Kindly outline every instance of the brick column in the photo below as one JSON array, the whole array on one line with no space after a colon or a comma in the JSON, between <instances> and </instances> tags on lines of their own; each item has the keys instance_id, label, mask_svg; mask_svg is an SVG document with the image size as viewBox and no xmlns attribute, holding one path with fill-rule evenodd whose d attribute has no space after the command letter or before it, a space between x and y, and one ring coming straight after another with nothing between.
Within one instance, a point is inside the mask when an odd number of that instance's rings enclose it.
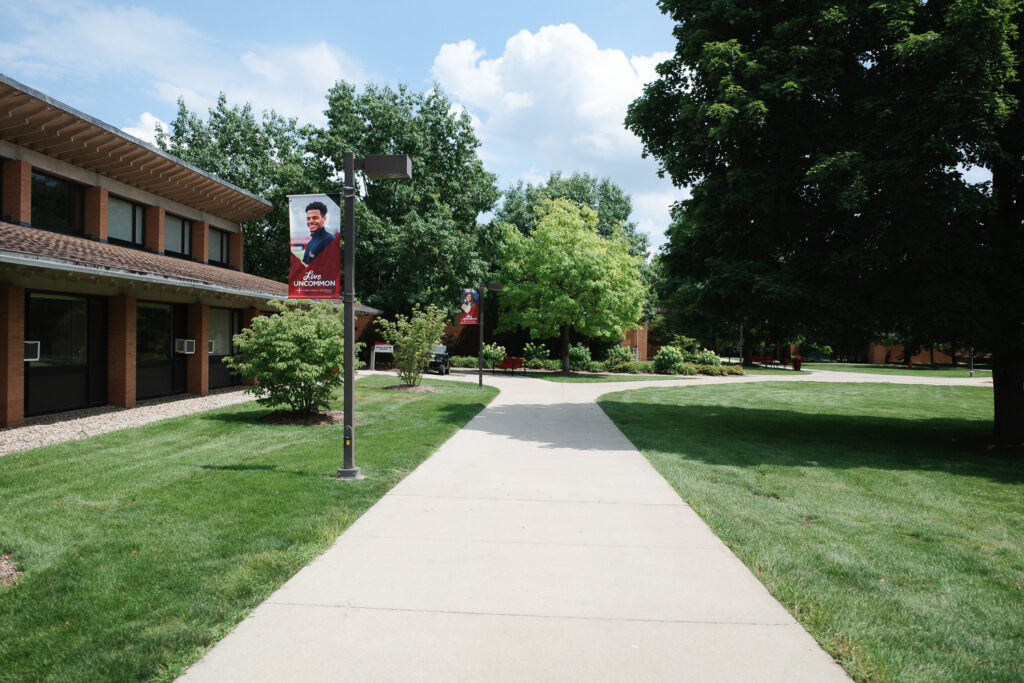
<instances>
[{"instance_id":1,"label":"brick column","mask_svg":"<svg viewBox=\"0 0 1024 683\"><path fill-rule=\"evenodd\" d=\"M244 237L241 232L237 233L229 233L228 258L229 267L242 272L244 262L243 258L244 254Z\"/></svg>"},{"instance_id":2,"label":"brick column","mask_svg":"<svg viewBox=\"0 0 1024 683\"><path fill-rule=\"evenodd\" d=\"M191 237L192 257L202 263L208 263L209 253L209 223L201 221L193 221Z\"/></svg>"},{"instance_id":3,"label":"brick column","mask_svg":"<svg viewBox=\"0 0 1024 683\"><path fill-rule=\"evenodd\" d=\"M86 189L84 199L85 203L84 228L84 234L103 242L107 242L108 230L108 189L94 186Z\"/></svg>"},{"instance_id":4,"label":"brick column","mask_svg":"<svg viewBox=\"0 0 1024 683\"><path fill-rule=\"evenodd\" d=\"M29 163L18 160L4 160L0 171L3 175L2 182L3 191L0 200L0 215L9 216L10 222L29 225L31 221L31 176L32 168Z\"/></svg>"},{"instance_id":5,"label":"brick column","mask_svg":"<svg viewBox=\"0 0 1024 683\"><path fill-rule=\"evenodd\" d=\"M209 328L209 306L201 303L188 304L188 337L195 339L196 347L196 352L187 357L187 392L204 396L209 393L209 357L208 350Z\"/></svg>"},{"instance_id":6,"label":"brick column","mask_svg":"<svg viewBox=\"0 0 1024 683\"><path fill-rule=\"evenodd\" d=\"M136 379L137 358L136 354L137 314L136 299L132 297L111 297L108 301L108 404L121 407L134 407L136 403L137 386Z\"/></svg>"},{"instance_id":7,"label":"brick column","mask_svg":"<svg viewBox=\"0 0 1024 683\"><path fill-rule=\"evenodd\" d=\"M164 253L165 235L165 208L156 206L147 206L145 212L145 247L151 251L161 254Z\"/></svg>"},{"instance_id":8,"label":"brick column","mask_svg":"<svg viewBox=\"0 0 1024 683\"><path fill-rule=\"evenodd\" d=\"M255 318L260 316L261 312L257 309L253 308L247 308L242 311L241 321L243 329L251 327L252 322ZM243 378L242 383L247 386L253 386L257 384L256 378L252 377L250 378Z\"/></svg>"},{"instance_id":9,"label":"brick column","mask_svg":"<svg viewBox=\"0 0 1024 683\"><path fill-rule=\"evenodd\" d=\"M12 286L0 286L0 427L15 427L24 423L24 352L25 330L25 293L24 288Z\"/></svg>"}]
</instances>

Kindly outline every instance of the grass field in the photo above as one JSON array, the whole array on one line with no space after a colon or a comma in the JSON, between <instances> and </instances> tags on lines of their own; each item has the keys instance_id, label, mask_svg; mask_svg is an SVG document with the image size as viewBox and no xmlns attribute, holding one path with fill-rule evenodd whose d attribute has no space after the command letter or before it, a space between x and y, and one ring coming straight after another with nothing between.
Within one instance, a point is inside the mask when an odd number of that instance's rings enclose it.
<instances>
[{"instance_id":1,"label":"grass field","mask_svg":"<svg viewBox=\"0 0 1024 683\"><path fill-rule=\"evenodd\" d=\"M565 375L560 372L526 371L519 370L514 372L497 372L496 376L521 377L528 377L555 382L584 383L621 382L656 380L665 380L688 379L699 377L699 375L686 376L680 375L632 374L603 374L597 373L575 372ZM484 375L488 377L492 374L489 370L485 370ZM469 374L476 375L475 369Z\"/></svg>"},{"instance_id":2,"label":"grass field","mask_svg":"<svg viewBox=\"0 0 1024 683\"><path fill-rule=\"evenodd\" d=\"M436 382L440 394L384 392L394 377L368 377L356 383L356 462L367 479L341 482L331 477L342 464L341 426L305 427L263 425L256 421L267 410L249 403L0 457L0 553L10 553L25 571L18 584L0 588L0 681L172 679L293 574L329 546L339 534L493 398L497 391L460 382Z\"/></svg>"},{"instance_id":3,"label":"grass field","mask_svg":"<svg viewBox=\"0 0 1024 683\"><path fill-rule=\"evenodd\" d=\"M854 678L863 681L1021 681L1024 674L1024 457L1019 451L985 450L981 445L991 428L992 394L989 388L786 382L688 388L651 388L603 396L599 404L693 508Z\"/></svg>"},{"instance_id":4,"label":"grass field","mask_svg":"<svg viewBox=\"0 0 1024 683\"><path fill-rule=\"evenodd\" d=\"M912 369L905 366L889 364L885 365L844 363L803 363L803 370L828 370L832 371L907 376L956 378L958 377L967 378L971 375L966 367L915 365ZM993 372L989 369L975 368L974 377L986 377L991 378Z\"/></svg>"}]
</instances>

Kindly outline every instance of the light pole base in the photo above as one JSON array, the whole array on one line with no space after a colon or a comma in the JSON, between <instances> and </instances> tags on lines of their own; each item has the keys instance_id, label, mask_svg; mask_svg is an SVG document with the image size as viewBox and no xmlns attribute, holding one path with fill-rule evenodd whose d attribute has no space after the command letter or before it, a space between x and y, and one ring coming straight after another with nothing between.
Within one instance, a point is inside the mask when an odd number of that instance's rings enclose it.
<instances>
[{"instance_id":1,"label":"light pole base","mask_svg":"<svg viewBox=\"0 0 1024 683\"><path fill-rule=\"evenodd\" d=\"M359 467L353 467L351 468L339 468L337 472L336 478L341 479L364 479L365 477L361 475Z\"/></svg>"}]
</instances>

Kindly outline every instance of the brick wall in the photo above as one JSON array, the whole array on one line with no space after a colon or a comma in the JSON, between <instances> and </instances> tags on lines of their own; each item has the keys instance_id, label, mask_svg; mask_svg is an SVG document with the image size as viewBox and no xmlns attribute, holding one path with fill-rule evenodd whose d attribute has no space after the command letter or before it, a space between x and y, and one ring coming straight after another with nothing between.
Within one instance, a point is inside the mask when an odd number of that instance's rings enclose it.
<instances>
[{"instance_id":1,"label":"brick wall","mask_svg":"<svg viewBox=\"0 0 1024 683\"><path fill-rule=\"evenodd\" d=\"M147 206L145 210L145 245L149 250L160 254L164 253L165 237L165 219L166 213L164 207L154 206Z\"/></svg>"},{"instance_id":2,"label":"brick wall","mask_svg":"<svg viewBox=\"0 0 1024 683\"><path fill-rule=\"evenodd\" d=\"M3 191L0 197L0 215L9 216L10 222L28 225L31 220L31 178L32 168L29 163L18 160L3 160L0 171L3 175L2 182Z\"/></svg>"},{"instance_id":3,"label":"brick wall","mask_svg":"<svg viewBox=\"0 0 1024 683\"><path fill-rule=\"evenodd\" d=\"M196 347L196 352L187 357L187 376L186 389L188 393L204 396L209 393L209 355L208 350L209 328L209 306L201 303L188 304L188 337L195 339Z\"/></svg>"},{"instance_id":4,"label":"brick wall","mask_svg":"<svg viewBox=\"0 0 1024 683\"><path fill-rule=\"evenodd\" d=\"M106 241L108 236L108 202L109 194L107 189L95 186L86 188L84 199L84 234L102 241Z\"/></svg>"},{"instance_id":5,"label":"brick wall","mask_svg":"<svg viewBox=\"0 0 1024 683\"><path fill-rule=\"evenodd\" d=\"M0 286L0 427L14 427L22 424L24 420L24 351L25 329L25 288L13 286Z\"/></svg>"},{"instance_id":6,"label":"brick wall","mask_svg":"<svg viewBox=\"0 0 1024 683\"><path fill-rule=\"evenodd\" d=\"M108 301L108 365L107 369L108 385L108 403L115 406L126 407L134 407L136 403L136 385L137 349L136 344L137 316L136 299L131 297L110 297Z\"/></svg>"}]
</instances>

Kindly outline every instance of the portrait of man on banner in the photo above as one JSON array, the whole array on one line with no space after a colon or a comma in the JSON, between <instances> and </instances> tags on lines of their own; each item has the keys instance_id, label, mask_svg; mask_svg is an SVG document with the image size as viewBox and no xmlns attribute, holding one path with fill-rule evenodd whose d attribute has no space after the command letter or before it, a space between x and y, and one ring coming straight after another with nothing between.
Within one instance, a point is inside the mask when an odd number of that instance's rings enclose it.
<instances>
[{"instance_id":1,"label":"portrait of man on banner","mask_svg":"<svg viewBox=\"0 0 1024 683\"><path fill-rule=\"evenodd\" d=\"M289 283L289 298L340 298L340 240L341 208L335 199L325 194L311 195L289 195L289 232L291 259Z\"/></svg>"},{"instance_id":2,"label":"portrait of man on banner","mask_svg":"<svg viewBox=\"0 0 1024 683\"><path fill-rule=\"evenodd\" d=\"M474 325L479 323L479 295L477 291L473 289L463 289L461 297L460 314L460 319L459 321L461 325Z\"/></svg>"}]
</instances>

